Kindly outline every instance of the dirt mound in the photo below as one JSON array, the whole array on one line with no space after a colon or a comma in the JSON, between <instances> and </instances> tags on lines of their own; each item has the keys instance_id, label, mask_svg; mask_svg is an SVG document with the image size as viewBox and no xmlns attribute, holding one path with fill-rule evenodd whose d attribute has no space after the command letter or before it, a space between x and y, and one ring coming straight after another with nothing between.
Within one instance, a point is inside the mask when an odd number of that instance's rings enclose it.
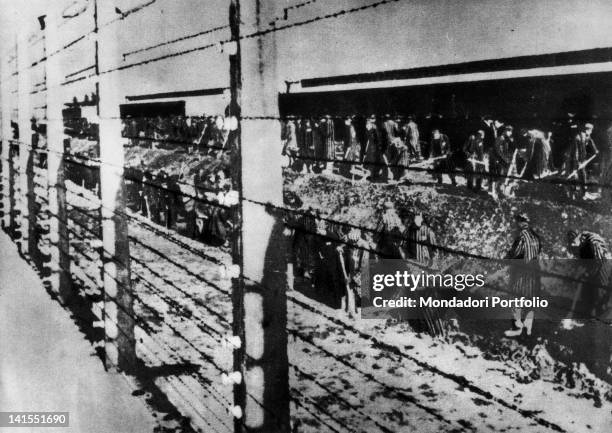
<instances>
[{"instance_id":1,"label":"dirt mound","mask_svg":"<svg viewBox=\"0 0 612 433\"><path fill-rule=\"evenodd\" d=\"M149 172L156 173L163 169L171 176L178 176L183 175L183 182L191 182L195 174L202 168L206 174L214 173L220 170L228 170L230 167L230 157L228 153L220 153L216 156L202 154L200 153L188 153L183 150L153 149L135 146L126 149L125 156L127 167L136 167L142 162L146 167Z\"/></svg>"},{"instance_id":2,"label":"dirt mound","mask_svg":"<svg viewBox=\"0 0 612 433\"><path fill-rule=\"evenodd\" d=\"M297 175L288 169L285 174L285 191L295 193L302 201L304 210L315 209L325 216L338 221L375 229L381 214L381 203L392 200L402 219L409 220L416 212L422 212L437 236L439 243L451 249L496 258L501 257L509 247L513 236L513 215L518 210L525 212L530 216L533 227L542 238L544 258L551 257L560 258L568 256L565 246L567 229L587 229L601 233L608 241L612 240L612 215L599 206L588 203L562 201L563 190L548 188L544 191L538 190L539 196L535 196L528 185L523 186L515 198L495 201L485 193L475 194L463 187L420 182L409 185L394 185L365 182L355 183L336 175Z\"/></svg>"}]
</instances>

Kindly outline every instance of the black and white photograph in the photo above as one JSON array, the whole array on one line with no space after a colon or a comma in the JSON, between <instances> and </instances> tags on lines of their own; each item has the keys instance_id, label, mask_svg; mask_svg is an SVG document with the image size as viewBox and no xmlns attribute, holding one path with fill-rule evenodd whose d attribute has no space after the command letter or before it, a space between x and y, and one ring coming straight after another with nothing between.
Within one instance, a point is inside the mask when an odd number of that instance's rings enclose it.
<instances>
[{"instance_id":1,"label":"black and white photograph","mask_svg":"<svg viewBox=\"0 0 612 433\"><path fill-rule=\"evenodd\" d=\"M0 432L147 433L611 433L612 425L612 1L603 0L0 0Z\"/></svg>"}]
</instances>

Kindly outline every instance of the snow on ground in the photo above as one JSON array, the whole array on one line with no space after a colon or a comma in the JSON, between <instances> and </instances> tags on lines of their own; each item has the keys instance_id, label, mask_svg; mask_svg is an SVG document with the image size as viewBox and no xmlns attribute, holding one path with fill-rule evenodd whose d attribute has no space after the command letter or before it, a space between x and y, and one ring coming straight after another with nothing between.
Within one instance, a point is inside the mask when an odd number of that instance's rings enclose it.
<instances>
[{"instance_id":1,"label":"snow on ground","mask_svg":"<svg viewBox=\"0 0 612 433\"><path fill-rule=\"evenodd\" d=\"M610 402L598 408L590 401L550 382L540 380L526 384L517 383L508 372L517 367L513 364L490 360L476 347L458 343L450 343L416 334L401 326L388 327L383 322L374 320L351 322L337 311L321 305L297 292L290 292L288 308L292 396L300 402L292 406L292 421L300 426L298 431L391 431L395 432L482 431L598 431L605 432L612 421ZM164 323L184 324L184 330L202 342L197 346L214 358L216 363L230 367L231 353L222 351L214 339L195 329L191 320L201 321L221 332L228 331L231 318L230 287L219 267L208 263L199 256L143 228L148 222L130 224L130 235L169 257L175 264L170 263L133 241L131 245L134 255L148 264L158 275L148 274L167 299L154 303L151 297L146 302L164 314ZM198 363L196 352L172 336L172 332L160 324L160 337L180 350L180 355ZM221 252L184 238L179 239L194 249L221 258ZM208 377L218 377L219 371L200 358L199 364ZM229 322L197 305L193 298L199 299ZM197 277L210 280L226 292L211 287ZM182 306L184 310L168 307L169 299ZM135 273L147 272L142 266L134 264ZM161 281L160 276L176 284L181 290ZM148 294L136 283L137 291L143 298ZM317 421L302 405L322 419ZM187 310L192 314L189 319L184 319Z\"/></svg>"},{"instance_id":2,"label":"snow on ground","mask_svg":"<svg viewBox=\"0 0 612 433\"><path fill-rule=\"evenodd\" d=\"M194 428L204 432L210 431L207 423L213 424L217 428L233 430L233 419L229 412L233 399L233 390L231 386L223 385L221 375L231 371L233 360L232 350L223 344L223 338L230 334L232 319L229 281L221 279L218 268L193 255L137 224L132 224L129 229L131 235L160 253L169 256L176 264L163 260L160 255L135 242L131 242L131 252L136 259L132 261L133 287L137 297L136 312L152 329L140 329L137 350L149 367L179 367L171 370L171 374L159 378L156 382L180 412L192 418ZM217 288L207 285L203 280L211 281Z\"/></svg>"},{"instance_id":3,"label":"snow on ground","mask_svg":"<svg viewBox=\"0 0 612 433\"><path fill-rule=\"evenodd\" d=\"M151 433L155 426L155 421L142 399L131 396L134 385L125 375L107 373L92 347L78 330L68 312L49 296L35 272L18 255L14 244L4 233L0 233L0 411L56 411L69 412L70 427L60 431L80 433ZM1 431L52 431L48 428L44 429L10 428Z\"/></svg>"},{"instance_id":4,"label":"snow on ground","mask_svg":"<svg viewBox=\"0 0 612 433\"><path fill-rule=\"evenodd\" d=\"M289 353L292 394L292 421L297 432L341 431L426 432L452 431L607 432L612 422L612 405L609 398L593 399L593 395L579 387L570 388L555 380L525 373L523 360L514 357L529 350L517 342L511 357L495 357L475 344L470 335L456 333L443 340L413 333L406 324L392 324L378 320L350 321L337 312L295 291L289 293L288 312ZM202 245L134 216L129 227L136 309L140 322L137 332L137 351L159 388L195 429L202 432L231 430L232 418L228 409L232 400L231 387L221 384L221 374L232 367L232 352L220 342L231 330L230 282L218 262L230 264L230 256L217 249ZM590 386L597 381L583 366L576 366ZM550 357L544 350L533 348L529 360L539 354Z\"/></svg>"}]
</instances>

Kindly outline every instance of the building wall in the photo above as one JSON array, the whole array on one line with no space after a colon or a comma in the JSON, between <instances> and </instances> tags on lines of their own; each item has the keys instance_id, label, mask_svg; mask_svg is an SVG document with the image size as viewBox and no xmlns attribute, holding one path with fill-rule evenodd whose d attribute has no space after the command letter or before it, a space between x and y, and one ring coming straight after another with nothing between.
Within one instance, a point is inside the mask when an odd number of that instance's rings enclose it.
<instances>
[{"instance_id":1,"label":"building wall","mask_svg":"<svg viewBox=\"0 0 612 433\"><path fill-rule=\"evenodd\" d=\"M586 49L612 46L612 32L608 31L612 18L612 2L604 0L400 0L373 8L275 32L267 37L276 37L278 46L279 89L283 89L285 80L392 70L479 60ZM134 51L228 24L229 0L156 0L153 4L110 26L119 35L123 66L178 52L187 51L229 38L229 29L223 29L138 53ZM123 94L128 95L190 90L229 86L229 65L227 53L215 46L118 72ZM291 8L302 0L265 0L277 2L276 26L280 27L336 12L379 2L381 0L319 0L300 8ZM62 55L66 75L93 64L95 51L91 40L85 40L76 44ZM65 21L61 27L62 41L68 43L93 27L93 2L89 1L89 8L77 17ZM24 1L3 0L1 4L10 6L31 21L44 10L46 2L27 0L32 7L29 12L22 8ZM153 0L115 0L122 12L147 4ZM70 94L91 93L91 86L77 82L66 91ZM57 1L57 8L63 10L74 1ZM4 42L12 39L3 38L3 50L9 49ZM283 19L283 8L287 8L287 20Z\"/></svg>"},{"instance_id":2,"label":"building wall","mask_svg":"<svg viewBox=\"0 0 612 433\"><path fill-rule=\"evenodd\" d=\"M291 29L278 33L282 74L287 80L419 67L488 59L559 52L612 46L612 34L609 30L612 19L612 2L601 0L405 0ZM371 0L330 0L317 2L310 6L290 11L288 24L339 10L375 2Z\"/></svg>"}]
</instances>

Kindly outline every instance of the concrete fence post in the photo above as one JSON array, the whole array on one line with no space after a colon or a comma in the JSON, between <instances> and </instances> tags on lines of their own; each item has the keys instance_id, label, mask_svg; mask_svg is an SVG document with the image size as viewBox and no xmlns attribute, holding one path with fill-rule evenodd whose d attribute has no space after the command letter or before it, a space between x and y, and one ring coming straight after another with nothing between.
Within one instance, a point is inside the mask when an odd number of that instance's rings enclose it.
<instances>
[{"instance_id":1,"label":"concrete fence post","mask_svg":"<svg viewBox=\"0 0 612 433\"><path fill-rule=\"evenodd\" d=\"M28 38L29 26L27 26L20 31L17 42L18 88L18 100L19 156L19 170L18 174L19 192L17 203L20 210L20 216L17 222L17 229L22 234L19 243L20 254L28 255L30 247L30 213L33 191L32 185L33 181L33 168L31 164L32 137L31 118L31 73Z\"/></svg>"},{"instance_id":2,"label":"concrete fence post","mask_svg":"<svg viewBox=\"0 0 612 433\"><path fill-rule=\"evenodd\" d=\"M50 263L51 274L49 280L52 291L59 296L61 302L70 303L72 296L72 290L70 274L69 235L66 223L67 219L67 210L65 180L63 111L63 93L60 85L63 78L63 73L60 54L47 57L45 64L46 68L47 142L48 200L49 221ZM58 33L60 18L54 6L50 3L46 19L45 34L46 52L51 53L57 50L61 45Z\"/></svg>"},{"instance_id":3,"label":"concrete fence post","mask_svg":"<svg viewBox=\"0 0 612 433\"><path fill-rule=\"evenodd\" d=\"M243 303L233 311L242 311L242 316L234 318L238 323L244 341L243 349L237 352L244 377L243 388L237 392L237 403L244 400L244 419L235 425L236 430L265 433L288 432L290 427L287 343L286 266L287 248L282 217L271 207L263 206L254 202L269 203L278 207L283 205L283 189L281 162L281 127L279 119L276 38L275 32L256 37L244 37L267 28L277 14L278 3L265 0L232 0L230 9L233 39L237 41L236 54L230 64L239 71L233 70L231 84L234 100L240 112L240 143L241 193L243 285L239 289L238 301Z\"/></svg>"},{"instance_id":4,"label":"concrete fence post","mask_svg":"<svg viewBox=\"0 0 612 433\"><path fill-rule=\"evenodd\" d=\"M130 259L128 229L126 214L126 195L124 181L124 154L120 113L120 92L119 71L105 72L116 67L120 61L115 26L107 26L100 28L99 23L105 23L117 18L112 2L95 1L96 48L96 67L98 82L98 104L99 126L101 207L104 279L105 340L106 368L112 370L133 371L136 360L135 348L133 298L130 277Z\"/></svg>"},{"instance_id":5,"label":"concrete fence post","mask_svg":"<svg viewBox=\"0 0 612 433\"><path fill-rule=\"evenodd\" d=\"M2 79L0 86L1 121L2 137L1 161L2 171L2 225L7 231L10 225L11 206L10 189L10 173L11 169L10 162L10 151L12 135L11 126L11 103L10 84L11 74L10 65L6 53L3 53L0 71Z\"/></svg>"}]
</instances>

